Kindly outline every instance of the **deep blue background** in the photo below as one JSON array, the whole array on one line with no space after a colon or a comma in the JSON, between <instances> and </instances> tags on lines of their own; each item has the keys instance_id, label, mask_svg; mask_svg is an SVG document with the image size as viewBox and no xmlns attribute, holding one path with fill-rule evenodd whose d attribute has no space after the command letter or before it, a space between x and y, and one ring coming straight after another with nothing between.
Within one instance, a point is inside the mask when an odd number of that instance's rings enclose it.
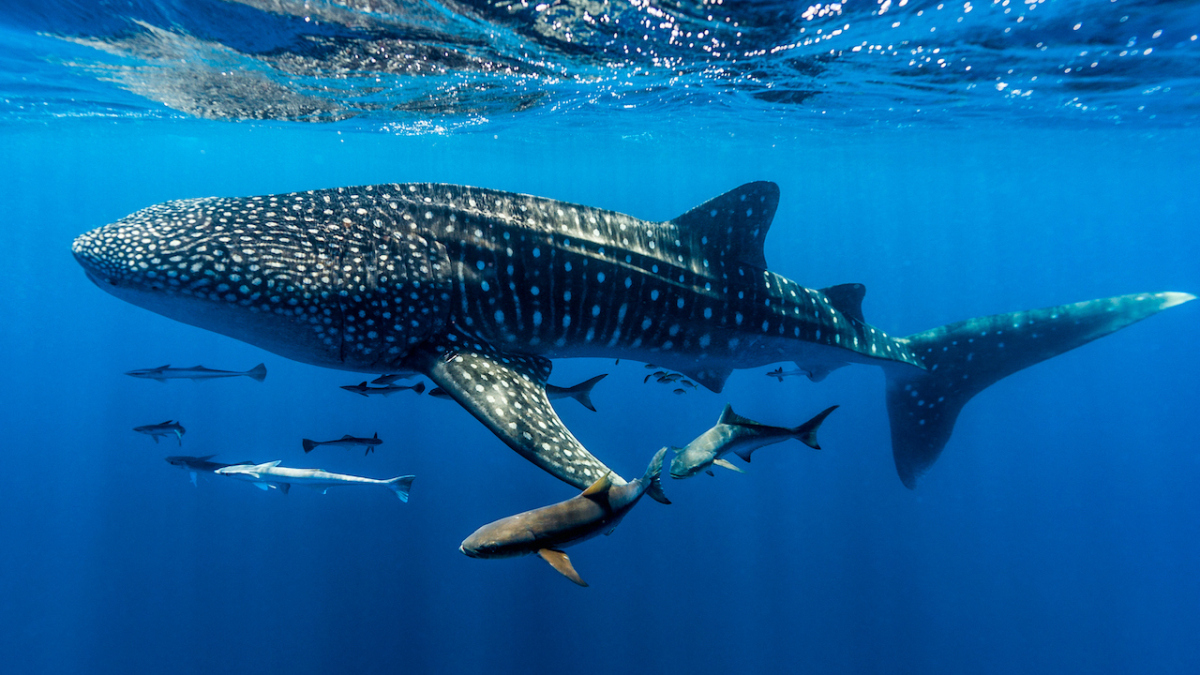
<instances>
[{"instance_id":1,"label":"deep blue background","mask_svg":"<svg viewBox=\"0 0 1200 675\"><path fill-rule=\"evenodd\" d=\"M750 128L687 136L571 131L408 138L316 128L205 123L78 123L0 128L0 339L5 388L0 414L0 651L4 673L653 672L1196 672L1200 667L1200 465L1196 429L1200 303L1189 304L1000 382L969 404L943 457L914 493L902 488L892 466L880 370L848 367L819 384L740 371L722 395L643 385L640 363L559 361L551 381L568 385L602 371L612 373L595 391L596 414L564 401L561 416L589 448L625 475L637 475L660 445L685 443L713 423L725 401L754 420L792 425L834 402L842 406L821 431L821 453L791 443L763 450L743 477L728 472L665 485L674 506L640 505L614 534L570 551L591 589L576 588L539 560L476 561L457 552L458 542L486 521L572 496L572 490L523 461L455 405L423 396L362 399L337 389L361 377L305 366L124 304L91 285L69 255L71 238L149 204L182 197L247 195L376 182L446 181L533 193L663 220L747 180L776 180L784 195L766 249L771 269L812 287L855 281L867 284L866 319L898 335L973 316L1141 291L1200 291L1200 191L1194 186L1200 146L1195 132L1051 131L900 131L776 138ZM162 458L181 449L134 434L130 427L171 418L186 424L183 453L307 465L377 477L417 473L411 504L380 490L267 493L213 476L194 487ZM165 363L244 369L261 361L270 368L267 380L156 384L120 374ZM330 448L304 456L298 440L377 432L386 442L372 457Z\"/></svg>"}]
</instances>

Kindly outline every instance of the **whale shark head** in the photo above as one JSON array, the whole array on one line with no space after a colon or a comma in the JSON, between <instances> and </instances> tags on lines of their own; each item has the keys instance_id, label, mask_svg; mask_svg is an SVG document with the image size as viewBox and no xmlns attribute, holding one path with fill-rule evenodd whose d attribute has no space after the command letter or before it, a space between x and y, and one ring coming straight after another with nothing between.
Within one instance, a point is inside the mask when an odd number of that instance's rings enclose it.
<instances>
[{"instance_id":1,"label":"whale shark head","mask_svg":"<svg viewBox=\"0 0 1200 675\"><path fill-rule=\"evenodd\" d=\"M377 204L365 204L347 189L234 199L215 198L173 201L151 207L77 237L72 251L92 282L117 297L170 318L221 333L303 362L350 370L379 371L381 367L401 360L410 347L441 328L449 295L444 277L449 270L436 243L386 217Z\"/></svg>"}]
</instances>

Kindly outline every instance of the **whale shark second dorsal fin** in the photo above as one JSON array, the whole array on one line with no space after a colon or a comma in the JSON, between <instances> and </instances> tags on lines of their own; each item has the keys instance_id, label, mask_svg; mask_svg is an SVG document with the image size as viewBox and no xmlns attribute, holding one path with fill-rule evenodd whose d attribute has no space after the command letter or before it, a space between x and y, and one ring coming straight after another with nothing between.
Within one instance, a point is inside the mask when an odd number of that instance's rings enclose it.
<instances>
[{"instance_id":1,"label":"whale shark second dorsal fin","mask_svg":"<svg viewBox=\"0 0 1200 675\"><path fill-rule=\"evenodd\" d=\"M699 255L706 254L763 269L767 268L763 248L763 243L776 211L779 199L779 189L776 183L761 181L746 184L701 204L671 221L690 242Z\"/></svg>"}]
</instances>

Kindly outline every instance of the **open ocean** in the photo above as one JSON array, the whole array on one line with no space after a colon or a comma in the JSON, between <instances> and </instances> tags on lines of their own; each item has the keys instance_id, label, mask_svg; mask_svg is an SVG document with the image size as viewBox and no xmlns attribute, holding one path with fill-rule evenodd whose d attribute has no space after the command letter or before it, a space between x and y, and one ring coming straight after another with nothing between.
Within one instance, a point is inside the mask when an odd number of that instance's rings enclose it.
<instances>
[{"instance_id":1,"label":"open ocean","mask_svg":"<svg viewBox=\"0 0 1200 675\"><path fill-rule=\"evenodd\" d=\"M973 317L1139 292L1200 292L1200 3L1141 0L771 2L410 0L2 0L0 8L0 354L5 355L0 431L0 672L6 673L835 673L1200 673L1200 301L1183 305L1000 381L968 403L939 462L909 491L895 475L881 369L852 365L819 382L764 376L774 366L734 372L722 394L644 382L642 363L604 359L556 360L551 382L566 386L604 372L590 412L569 399L555 404L565 423L596 456L631 478L662 445L681 446L714 424L724 404L757 421L790 427L837 403L820 432L821 451L790 442L760 450L742 474L663 481L671 506L643 500L614 533L568 550L589 588L576 587L536 557L476 561L456 549L479 525L579 493L521 458L453 402L414 394L363 398L339 389L366 376L309 366L125 303L95 287L70 254L74 237L150 205L181 198L246 196L378 183L445 182L527 193L665 221L747 181L776 181L782 199L765 247L769 268L812 289L855 281L866 285L865 320L898 336ZM223 476L200 473L196 487L167 455L216 455L214 461L273 461L379 478L416 474L409 504L380 489L263 491ZM163 364L245 370L263 361L268 377L158 383L122 374ZM371 455L329 446L305 455L300 440L376 434L385 442ZM155 442L132 427L179 419L188 432Z\"/></svg>"}]
</instances>

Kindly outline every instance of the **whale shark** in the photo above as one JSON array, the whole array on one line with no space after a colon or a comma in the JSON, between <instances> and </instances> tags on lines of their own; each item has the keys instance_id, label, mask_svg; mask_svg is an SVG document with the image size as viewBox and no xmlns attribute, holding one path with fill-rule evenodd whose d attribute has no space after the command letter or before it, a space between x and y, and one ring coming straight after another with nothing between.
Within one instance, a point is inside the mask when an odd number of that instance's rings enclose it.
<instances>
[{"instance_id":1,"label":"whale shark","mask_svg":"<svg viewBox=\"0 0 1200 675\"><path fill-rule=\"evenodd\" d=\"M652 362L720 393L732 371L790 361L816 382L849 363L883 367L894 462L903 484L911 489L942 453L961 409L973 396L999 379L1194 298L1185 292L1140 293L971 319L906 336L892 336L866 322L862 309L865 287L852 283L811 290L768 269L763 247L781 195L773 182L755 182L738 187L667 221L645 220L612 211L528 195L448 184L382 184L250 197L185 199L154 205L75 238L72 251L91 281L114 296L179 321L212 330L307 364L364 373L417 372L429 378L515 451L561 480L583 490L607 474L615 485L625 483L580 443L554 412L544 389L555 358L600 357Z\"/></svg>"}]
</instances>

